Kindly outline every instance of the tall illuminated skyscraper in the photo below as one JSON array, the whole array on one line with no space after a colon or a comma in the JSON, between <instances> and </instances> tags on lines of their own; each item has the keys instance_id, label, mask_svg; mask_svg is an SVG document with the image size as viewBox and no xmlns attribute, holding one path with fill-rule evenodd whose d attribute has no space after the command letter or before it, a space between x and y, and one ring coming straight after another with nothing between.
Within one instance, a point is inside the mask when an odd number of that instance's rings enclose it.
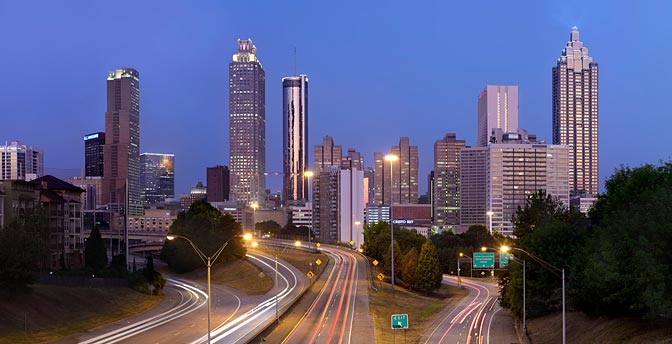
<instances>
[{"instance_id":1,"label":"tall illuminated skyscraper","mask_svg":"<svg viewBox=\"0 0 672 344\"><path fill-rule=\"evenodd\" d=\"M308 166L308 79L306 75L301 75L282 78L283 90L283 193L283 199L286 204L293 204L307 201L308 187L308 181L304 177L304 173Z\"/></svg>"},{"instance_id":2,"label":"tall illuminated skyscraper","mask_svg":"<svg viewBox=\"0 0 672 344\"><path fill-rule=\"evenodd\" d=\"M391 153L399 158L392 163L392 176L390 179L390 163L384 159L384 154L381 152L374 152L375 186L373 205L384 205L390 203L390 191L393 204L416 204L418 201L418 167L419 163L418 150L418 146L411 146L408 137L401 137L399 141L399 146L391 146Z\"/></svg>"},{"instance_id":3,"label":"tall illuminated skyscraper","mask_svg":"<svg viewBox=\"0 0 672 344\"><path fill-rule=\"evenodd\" d=\"M140 99L139 76L138 71L132 68L125 68L110 72L107 78L107 110L105 116L104 174L102 196L103 201L122 206L127 204L129 215L143 215L143 210L140 193L140 155L139 151L140 141Z\"/></svg>"},{"instance_id":4,"label":"tall illuminated skyscraper","mask_svg":"<svg viewBox=\"0 0 672 344\"><path fill-rule=\"evenodd\" d=\"M570 145L570 188L575 192L595 195L598 191L598 78L598 65L588 54L588 50L579 39L579 30L575 27L571 31L570 38L557 61L557 65L552 69L553 79L553 144Z\"/></svg>"},{"instance_id":5,"label":"tall illuminated skyscraper","mask_svg":"<svg viewBox=\"0 0 672 344\"><path fill-rule=\"evenodd\" d=\"M479 147L487 146L493 129L499 128L506 132L518 130L518 86L507 86L487 85L479 96L478 103L478 132L477 143Z\"/></svg>"},{"instance_id":6,"label":"tall illuminated skyscraper","mask_svg":"<svg viewBox=\"0 0 672 344\"><path fill-rule=\"evenodd\" d=\"M230 133L229 137L230 161L230 194L231 200L243 203L262 202L265 194L265 178L264 173L266 168L265 141L265 73L256 54L256 48L250 39L246 40L238 40L238 52L233 55L232 61L229 65L229 123Z\"/></svg>"},{"instance_id":7,"label":"tall illuminated skyscraper","mask_svg":"<svg viewBox=\"0 0 672 344\"><path fill-rule=\"evenodd\" d=\"M152 204L164 202L169 198L175 198L174 185L174 154L141 153L141 160L142 171L141 178L141 193L144 204Z\"/></svg>"},{"instance_id":8,"label":"tall illuminated skyscraper","mask_svg":"<svg viewBox=\"0 0 672 344\"><path fill-rule=\"evenodd\" d=\"M437 140L434 145L434 168L433 183L429 188L433 191L432 204L434 225L441 230L455 226L460 223L460 189L459 166L460 150L466 147L465 140L458 140L455 133L450 133L445 135L442 140Z\"/></svg>"}]
</instances>

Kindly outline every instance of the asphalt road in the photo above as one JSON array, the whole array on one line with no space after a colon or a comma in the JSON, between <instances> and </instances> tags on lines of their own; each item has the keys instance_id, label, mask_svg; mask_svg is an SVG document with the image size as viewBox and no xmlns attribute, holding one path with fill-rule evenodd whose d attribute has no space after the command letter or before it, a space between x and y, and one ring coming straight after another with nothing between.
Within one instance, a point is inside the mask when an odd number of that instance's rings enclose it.
<instances>
[{"instance_id":1,"label":"asphalt road","mask_svg":"<svg viewBox=\"0 0 672 344\"><path fill-rule=\"evenodd\" d=\"M430 327L422 337L420 343L442 343L461 344L466 343L505 344L518 343L514 328L513 321L509 314L499 306L498 301L499 292L495 282L462 278L461 285L470 291L469 295L461 300L451 309L446 309ZM458 285L455 276L444 275L442 283Z\"/></svg>"},{"instance_id":2,"label":"asphalt road","mask_svg":"<svg viewBox=\"0 0 672 344\"><path fill-rule=\"evenodd\" d=\"M367 288L369 287L369 278L367 270L368 263L364 257L352 250L322 246L321 251L329 256L333 264L329 265L323 273L321 279L325 279L324 284L311 304L303 315L293 320L297 322L290 332L281 342L290 343L374 343L373 330L373 324L369 313ZM281 338L268 337L274 341Z\"/></svg>"}]
</instances>

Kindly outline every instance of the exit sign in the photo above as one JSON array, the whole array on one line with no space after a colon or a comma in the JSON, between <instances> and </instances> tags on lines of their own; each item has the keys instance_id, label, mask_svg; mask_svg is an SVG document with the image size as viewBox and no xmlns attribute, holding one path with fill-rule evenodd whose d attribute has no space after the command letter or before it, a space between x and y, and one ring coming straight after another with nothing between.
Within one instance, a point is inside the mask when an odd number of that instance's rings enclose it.
<instances>
[{"instance_id":1,"label":"exit sign","mask_svg":"<svg viewBox=\"0 0 672 344\"><path fill-rule=\"evenodd\" d=\"M391 325L392 329L407 329L408 327L408 314L395 314L391 316Z\"/></svg>"}]
</instances>

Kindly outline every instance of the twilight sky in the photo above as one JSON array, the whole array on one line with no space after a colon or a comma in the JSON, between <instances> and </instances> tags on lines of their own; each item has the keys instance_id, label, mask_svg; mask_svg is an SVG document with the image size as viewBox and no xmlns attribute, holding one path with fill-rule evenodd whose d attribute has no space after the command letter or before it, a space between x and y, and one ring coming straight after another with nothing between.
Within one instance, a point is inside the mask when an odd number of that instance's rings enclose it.
<instances>
[{"instance_id":1,"label":"twilight sky","mask_svg":"<svg viewBox=\"0 0 672 344\"><path fill-rule=\"evenodd\" d=\"M176 197L204 178L206 167L218 164L228 165L228 66L238 38L253 40L266 73L267 170L282 171L281 78L293 74L293 48L298 50L298 72L309 76L309 143L312 167L312 147L331 134L336 144L363 152L366 166L372 166L373 151L387 152L404 135L420 150L420 194L426 193L427 175L433 167L433 143L450 131L475 146L478 95L486 84L514 84L519 86L519 125L551 143L551 70L569 38L571 27L577 25L590 55L599 63L600 121L600 184L621 164L633 166L670 160L672 153L663 139L672 124L667 95L672 76L669 60L672 55L672 2L664 1L445 1L166 1L0 1L0 65L2 72L0 99L0 141L15 140L44 149L46 171L63 178L80 172L84 159L83 135L104 129L106 75L110 70L130 66L140 71L141 99L141 152L175 153ZM267 178L267 186L277 193L283 184L280 176Z\"/></svg>"}]
</instances>

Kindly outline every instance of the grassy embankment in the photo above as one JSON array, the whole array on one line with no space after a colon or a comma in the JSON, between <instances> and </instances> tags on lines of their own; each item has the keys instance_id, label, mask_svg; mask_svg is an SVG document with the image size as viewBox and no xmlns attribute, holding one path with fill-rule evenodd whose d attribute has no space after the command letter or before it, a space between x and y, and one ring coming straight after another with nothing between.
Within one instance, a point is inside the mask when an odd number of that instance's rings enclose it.
<instances>
[{"instance_id":1,"label":"grassy embankment","mask_svg":"<svg viewBox=\"0 0 672 344\"><path fill-rule=\"evenodd\" d=\"M393 294L389 284L383 284L383 288L376 291L369 290L370 310L374 324L376 343L394 343L394 336L398 342L404 337L404 330L392 330L390 322L391 315L401 313L409 315L409 328L406 333L406 343L417 343L438 314L446 307L450 306L469 293L466 289L445 285L431 297L424 296L424 294L413 292L397 286Z\"/></svg>"},{"instance_id":2,"label":"grassy embankment","mask_svg":"<svg viewBox=\"0 0 672 344\"><path fill-rule=\"evenodd\" d=\"M567 343L586 344L602 344L621 343L625 344L654 343L672 343L672 324L655 323L632 318L621 318L591 317L579 312L569 312L566 317ZM529 336L533 344L562 343L562 322L561 313L554 314L530 320L527 323Z\"/></svg>"},{"instance_id":3,"label":"grassy embankment","mask_svg":"<svg viewBox=\"0 0 672 344\"><path fill-rule=\"evenodd\" d=\"M34 285L32 294L0 294L0 343L33 343L46 341L81 332L125 318L149 309L161 300L162 296L149 296L124 287L112 288L98 288L66 287L47 285Z\"/></svg>"}]
</instances>

